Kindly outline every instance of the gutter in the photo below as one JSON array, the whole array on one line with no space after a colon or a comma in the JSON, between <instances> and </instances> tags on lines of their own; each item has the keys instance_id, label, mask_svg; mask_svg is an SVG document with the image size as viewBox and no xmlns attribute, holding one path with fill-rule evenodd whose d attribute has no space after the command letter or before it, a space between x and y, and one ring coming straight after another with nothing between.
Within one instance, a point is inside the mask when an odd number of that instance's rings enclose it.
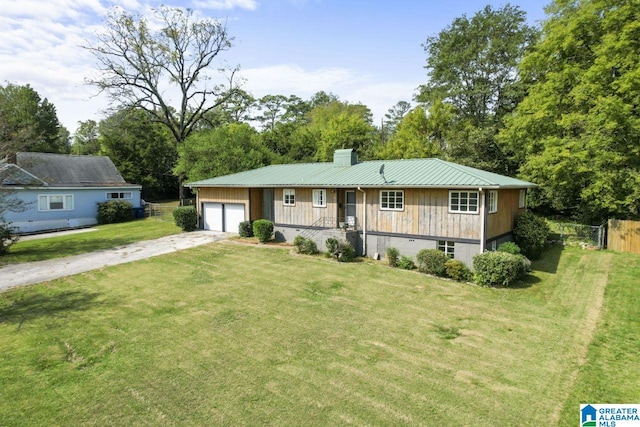
<instances>
[{"instance_id":1,"label":"gutter","mask_svg":"<svg viewBox=\"0 0 640 427\"><path fill-rule=\"evenodd\" d=\"M367 207L367 203L366 192L359 187L357 187L357 190L363 193L363 241L362 256L366 256L366 236L367 220L366 222L367 216L366 217Z\"/></svg>"}]
</instances>

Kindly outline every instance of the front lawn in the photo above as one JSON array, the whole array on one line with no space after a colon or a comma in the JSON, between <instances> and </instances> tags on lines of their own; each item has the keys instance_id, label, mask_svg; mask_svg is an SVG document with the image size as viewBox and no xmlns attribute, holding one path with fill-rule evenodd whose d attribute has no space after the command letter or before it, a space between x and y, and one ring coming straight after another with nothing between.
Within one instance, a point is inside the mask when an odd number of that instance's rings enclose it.
<instances>
[{"instance_id":1,"label":"front lawn","mask_svg":"<svg viewBox=\"0 0 640 427\"><path fill-rule=\"evenodd\" d=\"M173 221L166 221L153 218L146 219L114 224L100 225L96 226L96 231L31 240L19 241L10 247L9 252L0 258L0 265L25 262L37 261L76 255L88 252L112 248L140 241L154 239L182 232Z\"/></svg>"},{"instance_id":2,"label":"front lawn","mask_svg":"<svg viewBox=\"0 0 640 427\"><path fill-rule=\"evenodd\" d=\"M620 261L611 253L556 248L534 266L536 274L519 289L490 289L427 277L423 275L368 263L343 264L316 257L293 255L285 249L238 245L227 241L133 263L125 264L0 294L0 417L7 425L365 425L556 425L568 400L583 381L579 363L592 364L591 339L610 326L597 322L602 305L606 313L611 294L604 292L611 269L623 275L640 264ZM624 400L636 391L622 390L617 397ZM578 420L578 406L571 413L570 421ZM629 338L613 334L611 340Z\"/></svg>"}]
</instances>

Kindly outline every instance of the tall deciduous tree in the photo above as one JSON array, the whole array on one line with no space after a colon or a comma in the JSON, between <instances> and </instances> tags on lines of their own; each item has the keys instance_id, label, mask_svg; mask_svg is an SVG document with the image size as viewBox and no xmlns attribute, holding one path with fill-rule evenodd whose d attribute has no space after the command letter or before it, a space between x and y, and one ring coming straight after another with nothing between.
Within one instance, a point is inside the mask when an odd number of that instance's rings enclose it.
<instances>
[{"instance_id":1,"label":"tall deciduous tree","mask_svg":"<svg viewBox=\"0 0 640 427\"><path fill-rule=\"evenodd\" d=\"M184 174L190 182L257 168L270 164L271 159L269 150L260 142L257 131L246 124L238 123L231 123L212 130L199 132L193 135L179 147L180 157L175 170L180 174Z\"/></svg>"},{"instance_id":2,"label":"tall deciduous tree","mask_svg":"<svg viewBox=\"0 0 640 427\"><path fill-rule=\"evenodd\" d=\"M87 155L97 155L100 151L99 130L97 121L92 120L88 120L86 121L82 121L78 123L78 127L74 135L72 149L72 154Z\"/></svg>"},{"instance_id":3,"label":"tall deciduous tree","mask_svg":"<svg viewBox=\"0 0 640 427\"><path fill-rule=\"evenodd\" d=\"M49 102L46 98L42 99L38 93L28 85L21 86L9 83L5 86L0 86L0 159L8 154L20 151L32 152L69 153L69 133L61 124L58 119L55 106Z\"/></svg>"},{"instance_id":4,"label":"tall deciduous tree","mask_svg":"<svg viewBox=\"0 0 640 427\"><path fill-rule=\"evenodd\" d=\"M403 119L397 126L396 132L392 135L387 143L382 146L378 154L378 158L387 159L416 158L425 158L434 157L439 154L439 143L432 133L431 125L424 109L420 105L406 114Z\"/></svg>"},{"instance_id":5,"label":"tall deciduous tree","mask_svg":"<svg viewBox=\"0 0 640 427\"><path fill-rule=\"evenodd\" d=\"M126 181L142 185L142 196L148 200L172 198L177 195L177 179L173 172L177 154L173 139L167 128L149 119L149 113L141 109L129 109L116 112L106 119L101 121L99 125L100 154L109 156L116 166Z\"/></svg>"},{"instance_id":6,"label":"tall deciduous tree","mask_svg":"<svg viewBox=\"0 0 640 427\"><path fill-rule=\"evenodd\" d=\"M112 12L105 21L105 31L98 35L97 43L86 46L97 58L101 77L88 80L110 95L112 101L121 106L141 108L147 111L152 119L166 126L172 134L177 146L181 145L196 127L202 117L232 97L237 89L234 79L236 69L223 70L225 84L212 83L213 74L223 67L216 62L219 55L230 49L232 40L225 25L219 21L211 19L196 19L192 11L162 6L155 10L155 22L151 22L146 18L119 11Z\"/></svg>"},{"instance_id":7,"label":"tall deciduous tree","mask_svg":"<svg viewBox=\"0 0 640 427\"><path fill-rule=\"evenodd\" d=\"M522 176L540 184L540 197L531 201L536 205L544 206L578 216L587 221L600 221L612 216L625 218L640 216L640 10L636 1L624 0L588 0L578 1L557 0L546 9L549 16L543 27L544 36L534 52L527 56L523 64L523 75L534 82L527 96L508 120L501 137L511 147L518 161L523 162Z\"/></svg>"}]
</instances>

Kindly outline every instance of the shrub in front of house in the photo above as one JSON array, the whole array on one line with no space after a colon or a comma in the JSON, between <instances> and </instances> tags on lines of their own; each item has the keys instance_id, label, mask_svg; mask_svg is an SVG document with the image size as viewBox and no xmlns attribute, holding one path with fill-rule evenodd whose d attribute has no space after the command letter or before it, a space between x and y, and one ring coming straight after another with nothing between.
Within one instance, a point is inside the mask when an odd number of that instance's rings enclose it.
<instances>
[{"instance_id":1,"label":"shrub in front of house","mask_svg":"<svg viewBox=\"0 0 640 427\"><path fill-rule=\"evenodd\" d=\"M473 273L462 261L454 259L450 259L444 263L445 271L446 276L452 279L457 281L464 282L469 281L473 279Z\"/></svg>"},{"instance_id":2,"label":"shrub in front of house","mask_svg":"<svg viewBox=\"0 0 640 427\"><path fill-rule=\"evenodd\" d=\"M415 267L415 263L414 263L412 258L404 255L403 254L397 262L397 267L403 269L409 270L413 270Z\"/></svg>"},{"instance_id":3,"label":"shrub in front of house","mask_svg":"<svg viewBox=\"0 0 640 427\"><path fill-rule=\"evenodd\" d=\"M339 258L338 256L338 261L343 262L350 262L354 260L355 258L355 248L348 242L345 242L341 243L341 250Z\"/></svg>"},{"instance_id":4,"label":"shrub in front of house","mask_svg":"<svg viewBox=\"0 0 640 427\"><path fill-rule=\"evenodd\" d=\"M551 229L543 218L528 211L516 218L513 234L515 243L520 247L522 254L531 259L536 259L540 257L545 247Z\"/></svg>"},{"instance_id":5,"label":"shrub in front of house","mask_svg":"<svg viewBox=\"0 0 640 427\"><path fill-rule=\"evenodd\" d=\"M445 276L446 274L445 263L450 259L444 252L437 249L424 249L419 251L416 257L418 266L418 270L424 273L440 276Z\"/></svg>"},{"instance_id":6,"label":"shrub in front of house","mask_svg":"<svg viewBox=\"0 0 640 427\"><path fill-rule=\"evenodd\" d=\"M303 254L314 255L319 252L316 243L312 239L306 238L298 234L294 239L293 243L294 249L295 247L296 252Z\"/></svg>"},{"instance_id":7,"label":"shrub in front of house","mask_svg":"<svg viewBox=\"0 0 640 427\"><path fill-rule=\"evenodd\" d=\"M497 250L500 252L505 252L510 253L515 255L519 255L521 254L521 250L519 246L516 243L512 242L505 242L499 245Z\"/></svg>"},{"instance_id":8,"label":"shrub in front of house","mask_svg":"<svg viewBox=\"0 0 640 427\"><path fill-rule=\"evenodd\" d=\"M329 238L325 241L325 245L327 249L326 253L328 257L334 256L337 260L341 262L348 262L352 261L355 257L355 249L350 243L345 241L341 241L335 238Z\"/></svg>"},{"instance_id":9,"label":"shrub in front of house","mask_svg":"<svg viewBox=\"0 0 640 427\"><path fill-rule=\"evenodd\" d=\"M493 286L510 287L525 276L527 272L526 266L528 261L527 258L521 255L516 255L505 252L486 252L475 255L473 259L474 279L477 284L488 287Z\"/></svg>"},{"instance_id":10,"label":"shrub in front of house","mask_svg":"<svg viewBox=\"0 0 640 427\"><path fill-rule=\"evenodd\" d=\"M249 221L244 221L239 223L239 228L238 232L240 237L247 238L253 237L253 227L251 222Z\"/></svg>"},{"instance_id":11,"label":"shrub in front of house","mask_svg":"<svg viewBox=\"0 0 640 427\"><path fill-rule=\"evenodd\" d=\"M0 218L0 256L1 256L8 252L10 246L14 243L18 241L18 237L12 235L13 228L15 227L11 227L11 223L4 222L2 218Z\"/></svg>"},{"instance_id":12,"label":"shrub in front of house","mask_svg":"<svg viewBox=\"0 0 640 427\"><path fill-rule=\"evenodd\" d=\"M260 219L253 222L253 232L254 236L258 237L259 241L263 243L267 242L271 239L273 234L274 228L273 222L265 219Z\"/></svg>"},{"instance_id":13,"label":"shrub in front of house","mask_svg":"<svg viewBox=\"0 0 640 427\"><path fill-rule=\"evenodd\" d=\"M386 249L386 257L388 265L392 267L397 267L400 254L398 249L393 247L390 247Z\"/></svg>"},{"instance_id":14,"label":"shrub in front of house","mask_svg":"<svg viewBox=\"0 0 640 427\"><path fill-rule=\"evenodd\" d=\"M178 207L173 210L173 214L176 225L180 227L184 231L188 232L196 230L197 226L197 212L195 206L186 206L182 207Z\"/></svg>"},{"instance_id":15,"label":"shrub in front of house","mask_svg":"<svg viewBox=\"0 0 640 427\"><path fill-rule=\"evenodd\" d=\"M99 224L105 224L118 223L128 221L134 219L134 213L132 204L130 202L122 200L109 200L109 201L98 203L98 213L97 220Z\"/></svg>"}]
</instances>

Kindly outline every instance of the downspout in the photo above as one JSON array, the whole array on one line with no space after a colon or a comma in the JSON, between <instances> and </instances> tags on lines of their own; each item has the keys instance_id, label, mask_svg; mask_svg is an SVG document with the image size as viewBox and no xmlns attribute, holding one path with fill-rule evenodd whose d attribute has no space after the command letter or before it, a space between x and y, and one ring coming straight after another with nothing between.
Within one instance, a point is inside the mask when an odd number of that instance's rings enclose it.
<instances>
[{"instance_id":1,"label":"downspout","mask_svg":"<svg viewBox=\"0 0 640 427\"><path fill-rule=\"evenodd\" d=\"M485 199L483 190L480 186L479 190L480 200L480 226L481 224L480 231L480 253L483 253L485 250L486 219L485 204Z\"/></svg>"},{"instance_id":2,"label":"downspout","mask_svg":"<svg viewBox=\"0 0 640 427\"><path fill-rule=\"evenodd\" d=\"M362 190L359 186L357 190L363 193L363 244L362 255L366 257L366 229L367 225L366 218L367 206L366 191Z\"/></svg>"}]
</instances>

